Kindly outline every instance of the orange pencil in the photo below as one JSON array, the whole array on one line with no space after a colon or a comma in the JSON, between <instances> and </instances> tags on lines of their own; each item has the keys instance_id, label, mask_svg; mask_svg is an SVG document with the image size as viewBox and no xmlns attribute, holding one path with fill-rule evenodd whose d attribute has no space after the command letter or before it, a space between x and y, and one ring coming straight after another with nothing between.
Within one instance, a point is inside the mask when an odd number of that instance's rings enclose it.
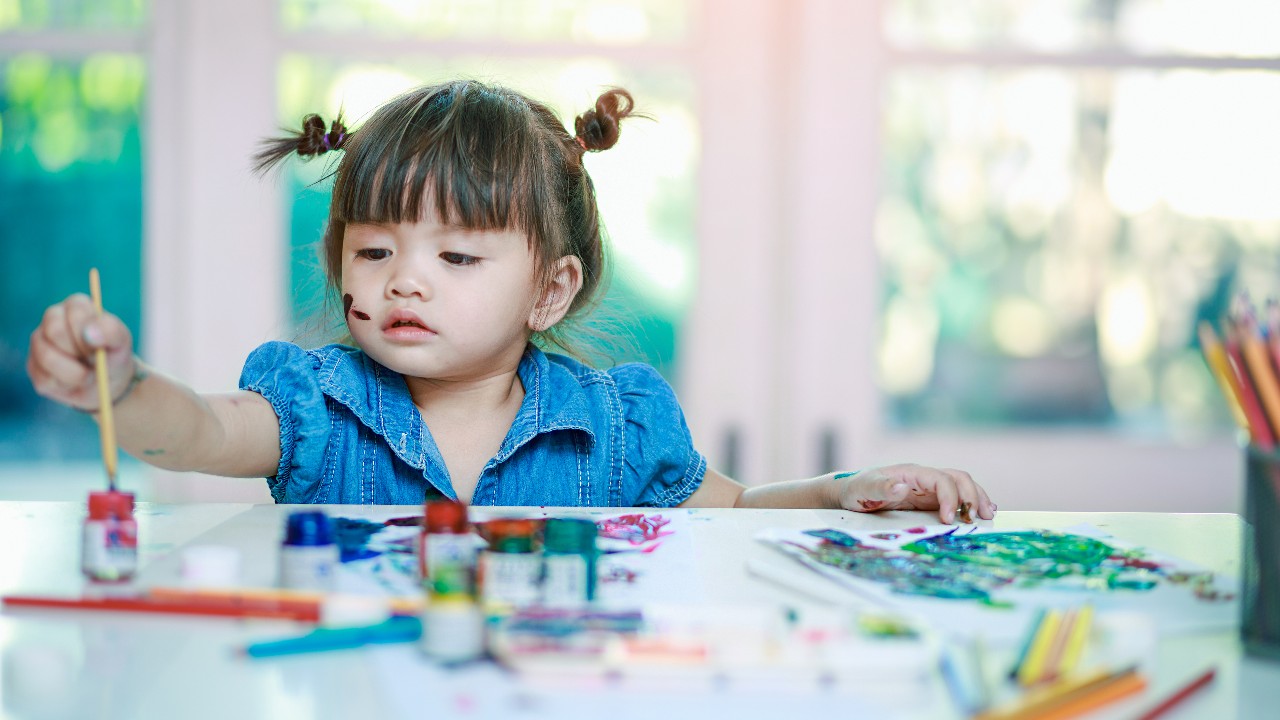
<instances>
[{"instance_id":1,"label":"orange pencil","mask_svg":"<svg viewBox=\"0 0 1280 720\"><path fill-rule=\"evenodd\" d=\"M1247 316L1241 329L1241 349L1248 371L1273 433L1280 432L1280 389L1266 344L1259 331L1256 321Z\"/></svg>"},{"instance_id":2,"label":"orange pencil","mask_svg":"<svg viewBox=\"0 0 1280 720\"><path fill-rule=\"evenodd\" d=\"M1236 328L1229 324L1226 329L1226 338L1225 347L1235 375L1241 388L1240 400L1242 409L1247 418L1253 443L1267 452L1275 448L1275 440L1246 366Z\"/></svg>"},{"instance_id":3,"label":"orange pencil","mask_svg":"<svg viewBox=\"0 0 1280 720\"><path fill-rule=\"evenodd\" d=\"M1208 321L1200 321L1198 329L1201 348L1207 364L1218 383L1226 400L1233 417L1239 426L1246 431L1250 430L1249 421L1242 408L1240 383L1236 377L1225 349Z\"/></svg>"},{"instance_id":4,"label":"orange pencil","mask_svg":"<svg viewBox=\"0 0 1280 720\"><path fill-rule=\"evenodd\" d=\"M1146 687L1146 681L1133 667L1117 672L1101 670L1077 677L1068 678L1026 693L1021 697L1004 706L980 713L975 716L975 720L1060 720L1077 716L1140 691Z\"/></svg>"}]
</instances>

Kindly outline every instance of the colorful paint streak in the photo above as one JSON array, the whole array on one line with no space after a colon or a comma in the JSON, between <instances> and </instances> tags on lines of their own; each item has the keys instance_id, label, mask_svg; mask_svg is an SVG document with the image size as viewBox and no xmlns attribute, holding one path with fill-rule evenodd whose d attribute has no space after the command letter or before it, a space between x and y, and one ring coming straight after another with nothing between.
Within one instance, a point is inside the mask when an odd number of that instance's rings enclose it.
<instances>
[{"instance_id":1,"label":"colorful paint streak","mask_svg":"<svg viewBox=\"0 0 1280 720\"><path fill-rule=\"evenodd\" d=\"M882 583L899 593L995 603L991 595L1006 587L1028 588L1052 583L1087 589L1146 591L1163 581L1176 584L1188 584L1202 599L1230 599L1213 591L1212 573L1172 573L1167 567L1144 557L1140 551L1124 551L1090 537L1049 531L1028 531L957 534L954 528L947 533L910 542L899 549L883 549L870 546L839 530L824 529L805 532L823 541L815 548L792 546L813 560L864 579ZM887 540L892 533L880 533L873 537Z\"/></svg>"},{"instance_id":2,"label":"colorful paint streak","mask_svg":"<svg viewBox=\"0 0 1280 720\"><path fill-rule=\"evenodd\" d=\"M660 515L648 515L641 513L635 513L597 521L599 537L628 541L634 546L673 534L670 530L663 529L671 520Z\"/></svg>"}]
</instances>

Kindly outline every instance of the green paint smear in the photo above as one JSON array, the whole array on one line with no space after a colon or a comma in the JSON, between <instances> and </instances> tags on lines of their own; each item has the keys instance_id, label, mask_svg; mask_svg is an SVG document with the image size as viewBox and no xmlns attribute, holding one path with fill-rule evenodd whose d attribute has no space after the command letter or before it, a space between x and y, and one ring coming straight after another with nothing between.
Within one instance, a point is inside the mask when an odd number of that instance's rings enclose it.
<instances>
[{"instance_id":1,"label":"green paint smear","mask_svg":"<svg viewBox=\"0 0 1280 720\"><path fill-rule=\"evenodd\" d=\"M992 599L991 593L1007 588L1033 588L1050 582L1060 587L1101 590L1151 590L1163 574L1161 566L1132 551L1122 551L1094 538L1048 531L1001 532L963 535L945 534L909 543L898 550L886 550L865 545L841 531L828 529L807 532L824 540L817 548L804 551L815 561L862 578L888 585L894 592L940 598L976 600L992 607L1013 607L1009 602Z\"/></svg>"}]
</instances>

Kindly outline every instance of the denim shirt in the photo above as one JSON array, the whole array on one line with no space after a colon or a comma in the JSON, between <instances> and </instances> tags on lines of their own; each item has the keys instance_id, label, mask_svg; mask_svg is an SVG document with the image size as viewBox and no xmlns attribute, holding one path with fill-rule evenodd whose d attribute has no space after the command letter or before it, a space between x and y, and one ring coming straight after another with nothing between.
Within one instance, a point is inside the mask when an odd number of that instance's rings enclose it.
<instances>
[{"instance_id":1,"label":"denim shirt","mask_svg":"<svg viewBox=\"0 0 1280 720\"><path fill-rule=\"evenodd\" d=\"M526 393L521 406L497 454L484 465L473 494L472 504L515 506L675 506L690 496L703 480L707 462L696 450L673 390L653 367L632 362L602 372L562 355L546 354L530 344L516 371ZM269 342L255 349L247 358L238 386L267 398L279 418L281 458L275 475L266 479L273 497L279 503L417 504L440 495L457 500L444 459L412 400L403 376L380 365L358 348L333 344L309 351L286 342Z\"/></svg>"}]
</instances>

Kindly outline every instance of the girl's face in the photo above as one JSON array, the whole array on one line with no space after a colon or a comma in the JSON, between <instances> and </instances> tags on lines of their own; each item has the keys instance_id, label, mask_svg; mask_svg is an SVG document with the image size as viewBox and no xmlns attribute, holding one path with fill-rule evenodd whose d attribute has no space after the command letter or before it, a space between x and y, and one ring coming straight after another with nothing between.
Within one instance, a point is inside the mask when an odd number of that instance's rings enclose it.
<instances>
[{"instance_id":1,"label":"girl's face","mask_svg":"<svg viewBox=\"0 0 1280 720\"><path fill-rule=\"evenodd\" d=\"M481 379L516 367L530 335L536 297L535 262L525 234L517 231L479 231L443 224L432 218L415 223L346 225L342 251L342 281L346 319L354 340L372 359L405 376L445 380Z\"/></svg>"}]
</instances>

